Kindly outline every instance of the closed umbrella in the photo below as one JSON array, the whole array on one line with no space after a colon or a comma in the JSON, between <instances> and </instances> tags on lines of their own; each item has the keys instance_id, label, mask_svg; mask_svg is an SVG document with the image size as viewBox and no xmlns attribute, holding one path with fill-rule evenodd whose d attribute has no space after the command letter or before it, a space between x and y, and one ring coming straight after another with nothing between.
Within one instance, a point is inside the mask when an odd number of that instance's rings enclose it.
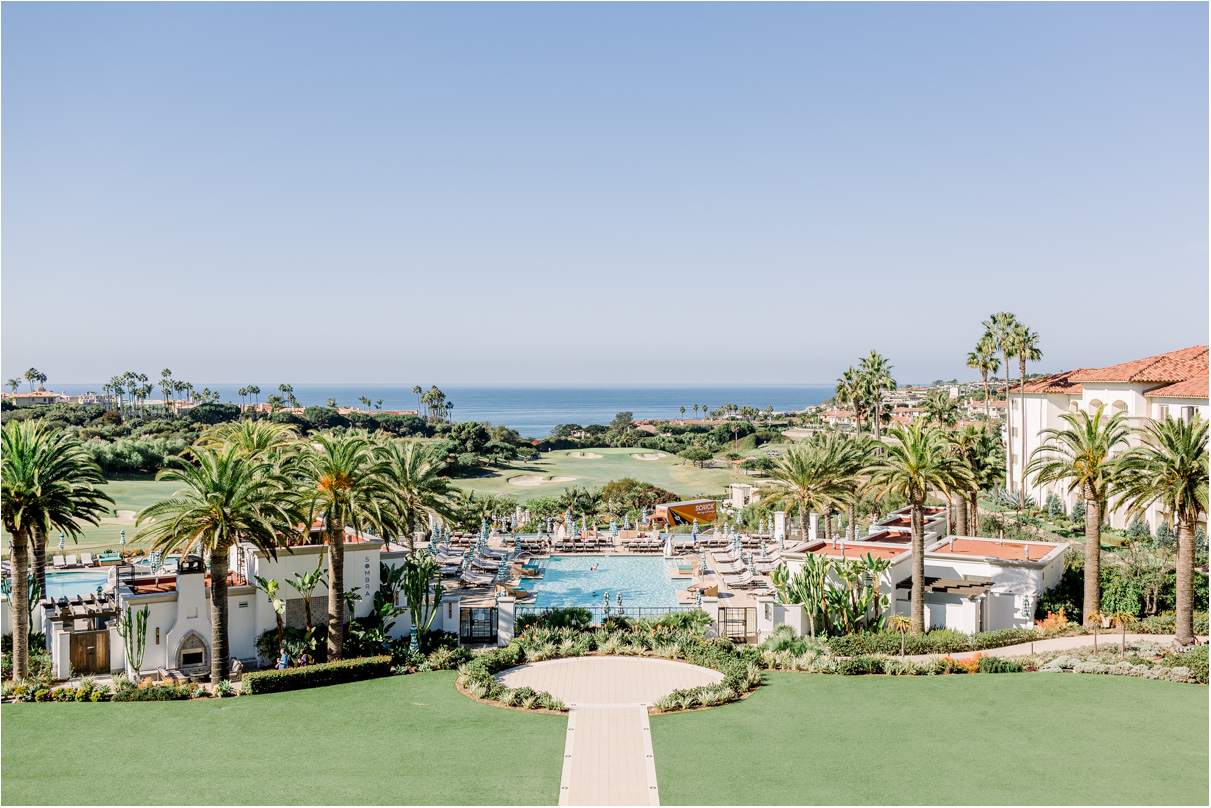
<instances>
[{"instance_id":1,"label":"closed umbrella","mask_svg":"<svg viewBox=\"0 0 1211 808\"><path fill-rule=\"evenodd\" d=\"M125 530L120 530L120 544L123 548L125 546L126 542Z\"/></svg>"},{"instance_id":2,"label":"closed umbrella","mask_svg":"<svg viewBox=\"0 0 1211 808\"><path fill-rule=\"evenodd\" d=\"M65 535L61 532L59 536L58 546L61 551L65 548Z\"/></svg>"}]
</instances>

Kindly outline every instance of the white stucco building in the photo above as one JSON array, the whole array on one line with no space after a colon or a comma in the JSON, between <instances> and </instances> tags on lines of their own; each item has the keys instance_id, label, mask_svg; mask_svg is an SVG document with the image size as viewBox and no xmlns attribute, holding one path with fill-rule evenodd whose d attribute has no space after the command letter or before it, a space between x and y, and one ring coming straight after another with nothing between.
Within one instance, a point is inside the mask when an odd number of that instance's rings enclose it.
<instances>
[{"instance_id":1,"label":"white stucco building","mask_svg":"<svg viewBox=\"0 0 1211 808\"><path fill-rule=\"evenodd\" d=\"M1011 390L1006 437L1007 474L1010 490L1017 490L1024 460L1028 463L1032 452L1044 442L1039 433L1046 428L1066 428L1060 416L1068 412L1084 411L1092 414L1104 405L1106 413L1124 412L1129 427L1141 428L1150 421L1169 417L1189 420L1198 412L1206 420L1211 414L1208 405L1208 346L1197 346L1103 368L1079 369L1056 374L1027 383L1024 392L1025 410L1017 390ZM1041 505L1051 491L1060 495L1069 510L1078 498L1057 485L1037 486L1027 477L1025 486L1027 493ZM1168 518L1157 505L1147 511L1146 518L1152 530ZM1120 510L1107 515L1107 521L1115 528L1125 527L1128 520L1127 512ZM1025 435L1025 455L1022 451L1023 431Z\"/></svg>"}]
</instances>

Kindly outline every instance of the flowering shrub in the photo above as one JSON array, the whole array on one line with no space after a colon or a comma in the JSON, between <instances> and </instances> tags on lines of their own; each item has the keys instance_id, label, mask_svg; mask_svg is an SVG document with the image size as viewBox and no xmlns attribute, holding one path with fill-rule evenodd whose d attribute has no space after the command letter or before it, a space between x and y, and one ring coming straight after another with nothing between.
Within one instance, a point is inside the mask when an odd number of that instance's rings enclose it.
<instances>
[{"instance_id":1,"label":"flowering shrub","mask_svg":"<svg viewBox=\"0 0 1211 808\"><path fill-rule=\"evenodd\" d=\"M1067 630L1071 627L1071 623L1065 615L1065 610L1061 607L1057 613L1048 611L1046 618L1035 622L1035 628L1040 630L1047 634L1057 634Z\"/></svg>"},{"instance_id":2,"label":"flowering shrub","mask_svg":"<svg viewBox=\"0 0 1211 808\"><path fill-rule=\"evenodd\" d=\"M986 655L982 653L976 653L975 655L963 659L956 662L957 667L961 668L964 672L973 674L980 672L980 662Z\"/></svg>"}]
</instances>

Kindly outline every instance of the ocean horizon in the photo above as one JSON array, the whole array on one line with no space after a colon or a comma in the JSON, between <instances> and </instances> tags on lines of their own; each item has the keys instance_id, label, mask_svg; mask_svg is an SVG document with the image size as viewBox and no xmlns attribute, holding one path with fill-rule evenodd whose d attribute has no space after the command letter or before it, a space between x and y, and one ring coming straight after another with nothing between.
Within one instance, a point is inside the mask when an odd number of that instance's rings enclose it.
<instances>
[{"instance_id":1,"label":"ocean horizon","mask_svg":"<svg viewBox=\"0 0 1211 808\"><path fill-rule=\"evenodd\" d=\"M631 411L636 419L657 419L695 418L693 404L714 409L726 403L784 412L801 410L831 398L835 389L833 384L737 385L635 385L621 386L599 385L438 385L453 404L451 418L455 421L475 421L506 425L528 438L545 438L557 424L608 424L618 412ZM411 385L366 383L320 384L294 384L293 393L302 406L324 406L331 397L342 407L365 407L358 399L363 396L376 404L381 400L383 410L417 410L418 402ZM247 384L195 383L195 391L207 387L220 393L223 401L239 402L238 390ZM47 384L47 390L74 395L101 390L101 383ZM251 383L260 387L259 401L278 392L279 383ZM157 386L151 396L159 399L161 392ZM687 409L683 417L679 410L683 405Z\"/></svg>"}]
</instances>

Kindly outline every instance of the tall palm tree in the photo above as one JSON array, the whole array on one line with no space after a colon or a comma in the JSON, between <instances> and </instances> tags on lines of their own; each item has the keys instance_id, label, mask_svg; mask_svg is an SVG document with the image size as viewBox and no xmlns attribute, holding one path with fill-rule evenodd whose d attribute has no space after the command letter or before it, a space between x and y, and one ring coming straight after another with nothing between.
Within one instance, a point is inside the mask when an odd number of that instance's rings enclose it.
<instances>
[{"instance_id":1,"label":"tall palm tree","mask_svg":"<svg viewBox=\"0 0 1211 808\"><path fill-rule=\"evenodd\" d=\"M869 436L860 434L850 435L843 433L826 433L825 442L834 441L842 442L835 452L837 459L837 481L847 490L846 503L849 526L849 539L857 541L857 505L867 481L868 471L880 445Z\"/></svg>"},{"instance_id":2,"label":"tall palm tree","mask_svg":"<svg viewBox=\"0 0 1211 808\"><path fill-rule=\"evenodd\" d=\"M322 512L325 526L324 539L328 546L328 660L333 661L342 658L344 621L344 537L347 524L359 533L369 528L381 535L397 535L401 528L395 508L395 494L391 484L390 466L377 454L364 434L352 432L341 435L318 433L309 437L298 459L297 467L303 493L312 515Z\"/></svg>"},{"instance_id":3,"label":"tall palm tree","mask_svg":"<svg viewBox=\"0 0 1211 808\"><path fill-rule=\"evenodd\" d=\"M1149 422L1144 431L1145 443L1130 450L1121 457L1122 491L1119 503L1125 503L1137 514L1157 501L1176 521L1178 548L1176 586L1176 640L1184 646L1193 642L1193 602L1195 537L1199 514L1208 512L1208 424L1196 414L1190 422L1168 418L1162 422Z\"/></svg>"},{"instance_id":4,"label":"tall palm tree","mask_svg":"<svg viewBox=\"0 0 1211 808\"><path fill-rule=\"evenodd\" d=\"M29 601L27 589L30 544L44 539L54 531L63 532L78 541L84 523L97 524L112 499L98 488L104 481L99 468L79 441L60 432L51 432L35 421L5 423L0 434L0 507L4 529L12 536L12 626L25 627L29 622ZM29 634L23 628L13 632L13 678L28 677ZM40 584L45 592L45 575L43 571Z\"/></svg>"},{"instance_id":5,"label":"tall palm tree","mask_svg":"<svg viewBox=\"0 0 1211 808\"><path fill-rule=\"evenodd\" d=\"M1016 316L1009 312L1002 311L992 315L982 324L985 329L985 338L989 339L996 348L1002 352L1004 359L1003 366L1005 374L1005 381L1004 388L1007 411L1006 415L1007 425L1011 425L1009 421L1010 383L1009 356L1011 355L1012 335L1018 324ZM1006 484L1010 483L1012 475L1010 452L1007 452L1007 461ZM1025 464L1024 456L1020 461Z\"/></svg>"},{"instance_id":6,"label":"tall palm tree","mask_svg":"<svg viewBox=\"0 0 1211 808\"><path fill-rule=\"evenodd\" d=\"M828 514L832 507L843 507L848 492L838 472L842 464L840 444L835 441L828 441L824 435L812 434L801 447L794 447L778 458L769 474L772 479L768 503L775 507L796 506L799 514L801 533L805 540L809 533L810 515L813 510Z\"/></svg>"},{"instance_id":7,"label":"tall palm tree","mask_svg":"<svg viewBox=\"0 0 1211 808\"><path fill-rule=\"evenodd\" d=\"M139 512L138 524L150 523L136 537L150 539L152 549L184 553L196 550L210 557L211 682L215 684L229 678L229 650L228 585L229 551L238 541L249 542L274 558L277 535L298 523L300 516L296 499L290 495L290 482L270 461L246 456L235 443L214 447L196 447L191 450L192 462L180 457L167 457L168 466L157 475L157 479L178 482L185 486L170 497Z\"/></svg>"},{"instance_id":8,"label":"tall palm tree","mask_svg":"<svg viewBox=\"0 0 1211 808\"><path fill-rule=\"evenodd\" d=\"M861 373L851 366L837 379L835 391L835 400L838 405L851 407L855 415L857 432L862 433L862 418L866 403L866 388L865 381Z\"/></svg>"},{"instance_id":9,"label":"tall palm tree","mask_svg":"<svg viewBox=\"0 0 1211 808\"><path fill-rule=\"evenodd\" d=\"M869 356L861 360L859 367L865 378L873 410L874 422L874 436L876 440L880 439L880 429L882 406L882 395L884 391L896 389L896 382L891 375L892 366L886 359L875 350L871 350Z\"/></svg>"},{"instance_id":10,"label":"tall palm tree","mask_svg":"<svg viewBox=\"0 0 1211 808\"><path fill-rule=\"evenodd\" d=\"M983 383L986 420L991 424L988 381L989 373L995 374L1000 369L1000 360L995 356L996 346L990 334L986 332L978 342L974 351L970 352L967 357L967 367L980 371Z\"/></svg>"},{"instance_id":11,"label":"tall palm tree","mask_svg":"<svg viewBox=\"0 0 1211 808\"><path fill-rule=\"evenodd\" d=\"M417 385L412 389L412 393L418 396L418 415L419 417L422 404L421 397L423 391L422 390L421 386Z\"/></svg>"},{"instance_id":12,"label":"tall palm tree","mask_svg":"<svg viewBox=\"0 0 1211 808\"><path fill-rule=\"evenodd\" d=\"M431 514L449 522L458 516L458 491L439 473L445 466L444 459L428 446L411 441L391 440L378 446L379 457L387 466L387 476L394 495L393 505L397 513L397 519L403 530L409 550L413 549L415 526Z\"/></svg>"},{"instance_id":13,"label":"tall palm tree","mask_svg":"<svg viewBox=\"0 0 1211 808\"><path fill-rule=\"evenodd\" d=\"M11 378L6 383L10 390L10 392L15 394L19 388L21 383L21 378Z\"/></svg>"},{"instance_id":14,"label":"tall palm tree","mask_svg":"<svg viewBox=\"0 0 1211 808\"><path fill-rule=\"evenodd\" d=\"M958 492L958 522L966 535L977 536L979 529L978 495L980 490L988 488L1003 478L1005 469L1004 452L999 436L989 430L974 426L969 426L960 431L947 434L953 454L968 468L971 476L969 489Z\"/></svg>"},{"instance_id":15,"label":"tall palm tree","mask_svg":"<svg viewBox=\"0 0 1211 808\"><path fill-rule=\"evenodd\" d=\"M914 635L924 632L924 506L932 491L950 492L968 489L972 484L970 472L949 450L944 432L919 420L907 428L897 425L888 433L894 440L872 468L871 485L880 495L895 494L907 499L911 507L912 583L911 596L911 613Z\"/></svg>"},{"instance_id":16,"label":"tall palm tree","mask_svg":"<svg viewBox=\"0 0 1211 808\"><path fill-rule=\"evenodd\" d=\"M1025 392L1026 366L1028 361L1040 361L1043 355L1039 345L1039 335L1020 322L1010 335L1011 352L1019 358L1020 374L1020 385L1019 408L1021 416L1020 424L1021 450L1022 461L1019 480L1019 488L1024 499L1026 489L1025 483L1026 425Z\"/></svg>"},{"instance_id":17,"label":"tall palm tree","mask_svg":"<svg viewBox=\"0 0 1211 808\"><path fill-rule=\"evenodd\" d=\"M955 400L951 398L948 391L941 387L934 387L927 395L923 405L929 420L935 421L937 425L943 427L954 426L958 419L958 408Z\"/></svg>"},{"instance_id":18,"label":"tall palm tree","mask_svg":"<svg viewBox=\"0 0 1211 808\"><path fill-rule=\"evenodd\" d=\"M1101 528L1105 502L1119 491L1120 477L1116 453L1125 447L1132 430L1126 425L1124 413L1116 413L1106 419L1103 406L1091 417L1086 411L1060 414L1066 425L1064 429L1048 428L1039 432L1044 442L1032 452L1026 471L1039 486L1051 483L1066 483L1068 492L1077 492L1085 502L1085 574L1083 612L1088 615L1100 612L1100 568Z\"/></svg>"}]
</instances>

